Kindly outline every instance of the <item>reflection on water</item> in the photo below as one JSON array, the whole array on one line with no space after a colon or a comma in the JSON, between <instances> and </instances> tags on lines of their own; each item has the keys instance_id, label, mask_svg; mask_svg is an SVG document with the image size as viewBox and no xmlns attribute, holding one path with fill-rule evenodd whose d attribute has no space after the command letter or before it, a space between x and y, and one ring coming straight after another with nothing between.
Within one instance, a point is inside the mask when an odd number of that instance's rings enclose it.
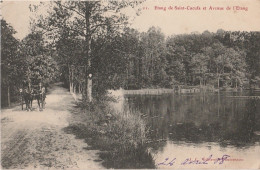
<instances>
[{"instance_id":1,"label":"reflection on water","mask_svg":"<svg viewBox=\"0 0 260 170\"><path fill-rule=\"evenodd\" d=\"M227 152L243 157L246 153L248 159L251 155L253 159L260 160L260 154L259 144L260 138L259 134L260 128L260 99L241 98L238 96L246 96L255 95L260 96L260 92L251 94L249 92L227 93L195 94L187 94L179 95L175 94L161 95L125 95L123 102L123 109L129 110L134 113L142 113L142 117L146 120L150 129L149 137L151 140L151 150L155 155L157 162L164 160L168 152L168 157L179 151L183 157L190 154L194 155L190 147L194 148L193 152L198 152L197 155L205 157L214 151L215 154L229 154ZM259 162L257 169L260 166Z\"/></svg>"}]
</instances>

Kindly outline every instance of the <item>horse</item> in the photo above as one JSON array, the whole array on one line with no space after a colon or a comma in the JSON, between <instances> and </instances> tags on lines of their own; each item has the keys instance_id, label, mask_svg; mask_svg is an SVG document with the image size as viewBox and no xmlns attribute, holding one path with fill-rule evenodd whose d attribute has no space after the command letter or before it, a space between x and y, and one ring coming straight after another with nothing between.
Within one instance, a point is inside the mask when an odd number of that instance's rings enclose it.
<instances>
[{"instance_id":1,"label":"horse","mask_svg":"<svg viewBox=\"0 0 260 170\"><path fill-rule=\"evenodd\" d=\"M29 111L33 110L31 108L31 106L32 96L28 89L23 89L25 90L20 89L20 93L22 98L21 97L22 103L21 102L22 106L22 111L23 109L23 103L24 105L23 101L25 101L26 106L26 110Z\"/></svg>"},{"instance_id":2,"label":"horse","mask_svg":"<svg viewBox=\"0 0 260 170\"><path fill-rule=\"evenodd\" d=\"M31 109L32 107L33 100L37 100L38 106L38 110L40 110L40 94L38 90L36 90L32 89L31 92L31 97L32 95L30 102Z\"/></svg>"},{"instance_id":3,"label":"horse","mask_svg":"<svg viewBox=\"0 0 260 170\"><path fill-rule=\"evenodd\" d=\"M31 97L32 95L30 103L32 108L32 106L33 100L37 100L38 108L38 110L46 108L45 107L45 100L46 96L45 92L45 88L44 87L40 90L32 90L31 93Z\"/></svg>"},{"instance_id":4,"label":"horse","mask_svg":"<svg viewBox=\"0 0 260 170\"><path fill-rule=\"evenodd\" d=\"M29 92L28 88L23 91L22 89L20 89L20 93L22 97L22 111L23 109L23 100L24 100L26 105L26 109L27 111L31 111L32 110L32 106L33 100L37 100L38 108L38 110L43 109L45 106L45 101L46 95L44 86L41 90L37 90L33 89Z\"/></svg>"}]
</instances>

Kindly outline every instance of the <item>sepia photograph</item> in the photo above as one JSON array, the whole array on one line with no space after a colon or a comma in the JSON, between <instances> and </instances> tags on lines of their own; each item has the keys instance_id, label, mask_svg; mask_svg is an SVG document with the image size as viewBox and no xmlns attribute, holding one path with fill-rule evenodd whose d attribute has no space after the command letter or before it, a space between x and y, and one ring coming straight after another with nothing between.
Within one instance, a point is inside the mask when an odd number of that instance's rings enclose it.
<instances>
[{"instance_id":1,"label":"sepia photograph","mask_svg":"<svg viewBox=\"0 0 260 170\"><path fill-rule=\"evenodd\" d=\"M1 124L1 162L1 169L23 169L27 170L58 169L82 170L93 169L260 169L260 0L104 0L20 1L4 0L0 2L1 10Z\"/></svg>"}]
</instances>

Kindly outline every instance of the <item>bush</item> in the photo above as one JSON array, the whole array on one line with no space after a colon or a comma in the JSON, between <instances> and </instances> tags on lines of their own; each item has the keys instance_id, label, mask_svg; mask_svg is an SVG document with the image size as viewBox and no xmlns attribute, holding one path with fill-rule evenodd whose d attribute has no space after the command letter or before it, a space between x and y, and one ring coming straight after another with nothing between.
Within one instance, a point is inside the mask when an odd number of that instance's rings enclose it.
<instances>
[{"instance_id":1,"label":"bush","mask_svg":"<svg viewBox=\"0 0 260 170\"><path fill-rule=\"evenodd\" d=\"M104 160L103 165L107 168L155 168L154 161L152 155L148 152L146 144L146 134L148 133L145 121L140 117L140 113L121 112L117 112L111 107L107 101L98 102L85 104L81 103L80 105L74 113L74 117L75 119L70 126L66 128L66 131L75 134L77 137L85 139L89 145L91 145L92 149L96 149L101 150L100 157Z\"/></svg>"}]
</instances>

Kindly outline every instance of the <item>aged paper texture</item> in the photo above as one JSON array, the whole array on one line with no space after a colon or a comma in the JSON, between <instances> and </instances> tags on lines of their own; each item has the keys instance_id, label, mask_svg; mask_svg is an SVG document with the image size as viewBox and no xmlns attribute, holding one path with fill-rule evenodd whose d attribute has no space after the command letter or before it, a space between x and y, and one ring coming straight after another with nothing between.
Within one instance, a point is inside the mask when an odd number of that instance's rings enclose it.
<instances>
[{"instance_id":1,"label":"aged paper texture","mask_svg":"<svg viewBox=\"0 0 260 170\"><path fill-rule=\"evenodd\" d=\"M1 1L1 169L161 169L260 169L260 17L260 0L138 0L114 1L110 0L94 1L5 1Z\"/></svg>"}]
</instances>

